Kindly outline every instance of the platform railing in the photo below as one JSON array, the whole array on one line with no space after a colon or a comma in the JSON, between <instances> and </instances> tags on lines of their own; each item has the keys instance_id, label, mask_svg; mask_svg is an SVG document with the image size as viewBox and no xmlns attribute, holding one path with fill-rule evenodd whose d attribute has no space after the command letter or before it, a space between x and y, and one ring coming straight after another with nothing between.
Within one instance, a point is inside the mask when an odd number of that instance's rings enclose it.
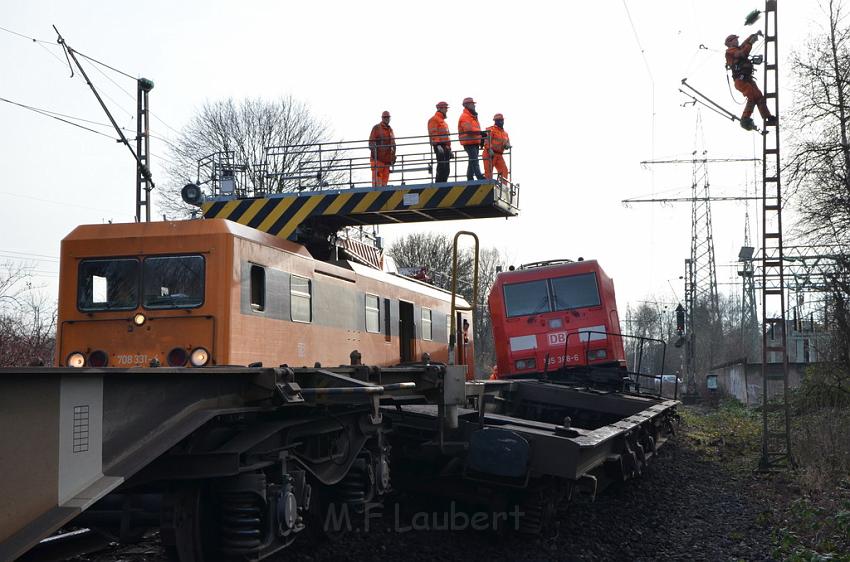
<instances>
[{"instance_id":1,"label":"platform railing","mask_svg":"<svg viewBox=\"0 0 850 562\"><path fill-rule=\"evenodd\" d=\"M261 197L281 193L383 187L373 185L369 140L357 140L266 147L263 162L250 164L237 161L234 151L217 152L198 160L197 183L211 197ZM428 185L436 183L437 161L428 135L417 136L396 137L396 161L389 165L389 179L387 187ZM448 182L466 182L469 159L466 152L459 143L457 133L450 135L452 146ZM502 177L493 169L493 179L498 187L497 197L518 208L519 185ZM510 148L502 155L510 171L512 166L512 152ZM484 148L479 151L479 169L484 173Z\"/></svg>"},{"instance_id":2,"label":"platform railing","mask_svg":"<svg viewBox=\"0 0 850 562\"><path fill-rule=\"evenodd\" d=\"M593 368L589 354L597 349L608 349L607 338L626 339L637 341L637 359L633 370L626 369L624 373L630 380L631 390L639 394L651 394L657 396L663 396L665 389L663 374L663 368L666 358L666 342L660 339L596 330L578 330L567 334L563 350L565 359L569 352L571 338L578 338L583 347L582 354L570 366ZM661 348L661 367L658 374L645 373L643 364L645 347L649 342ZM678 379L674 382L673 397L678 398ZM591 335L600 335L604 338L592 338ZM579 346L573 344L573 349ZM592 343L597 344L592 348Z\"/></svg>"}]
</instances>

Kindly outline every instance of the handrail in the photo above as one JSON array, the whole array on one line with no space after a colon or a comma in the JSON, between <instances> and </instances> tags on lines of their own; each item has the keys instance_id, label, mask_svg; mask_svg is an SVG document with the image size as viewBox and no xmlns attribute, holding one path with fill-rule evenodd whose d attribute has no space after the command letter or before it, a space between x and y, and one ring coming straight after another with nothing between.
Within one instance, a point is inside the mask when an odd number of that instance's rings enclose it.
<instances>
[{"instance_id":1,"label":"handrail","mask_svg":"<svg viewBox=\"0 0 850 562\"><path fill-rule=\"evenodd\" d=\"M563 350L564 362L562 368L566 368L568 352L571 336L578 336L580 343L584 343L583 357L573 365L591 367L587 354L591 351L590 342L599 340L591 340L590 334L604 335L606 340L610 335L617 338L630 338L640 341L637 365L633 372L626 369L625 373L636 378L636 390L640 394L641 382L642 378L654 380L657 384L659 397L663 394L663 370L666 359L666 351L667 343L660 339L606 331L578 329L567 334ZM641 373L644 347L647 342L654 342L662 345L662 352L660 373L656 375ZM674 398L678 398L678 377L676 377L674 392ZM652 383L652 387L657 386Z\"/></svg>"},{"instance_id":2,"label":"handrail","mask_svg":"<svg viewBox=\"0 0 850 562\"><path fill-rule=\"evenodd\" d=\"M234 150L215 152L198 160L196 185L203 187L207 199L235 197L259 197L275 193L315 191L373 187L369 140L344 141L324 142L271 146L265 147L261 163L238 162ZM396 161L389 165L390 186L435 184L436 160L429 135L395 137ZM449 134L453 144L449 182L466 182L467 153L458 147L459 133ZM498 195L502 201L518 208L519 185L497 175L495 181L499 186ZM512 149L508 148L503 155L510 169L512 165ZM483 154L479 154L479 159L483 160Z\"/></svg>"}]
</instances>

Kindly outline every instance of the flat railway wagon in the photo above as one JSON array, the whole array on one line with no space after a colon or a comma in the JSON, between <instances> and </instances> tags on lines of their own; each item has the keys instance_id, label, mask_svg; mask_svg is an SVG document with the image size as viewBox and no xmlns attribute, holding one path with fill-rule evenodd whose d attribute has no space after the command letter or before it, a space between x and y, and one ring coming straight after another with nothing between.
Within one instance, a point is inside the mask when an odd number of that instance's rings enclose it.
<instances>
[{"instance_id":1,"label":"flat railway wagon","mask_svg":"<svg viewBox=\"0 0 850 562\"><path fill-rule=\"evenodd\" d=\"M42 560L58 547L74 553L79 537L100 536L124 542L136 540L146 529L157 528L169 553L182 562L262 559L288 546L308 529L331 534L329 513L347 509L354 520L394 487L447 495L499 511L518 505L530 515L517 527L524 532L538 532L582 484L595 490L600 479L627 479L639 474L673 430L676 402L656 397L519 379L486 381L471 379L471 347L448 352L451 295L430 286L343 260L317 261L301 246L222 220L81 226L63 241L56 367L0 369L0 560ZM454 325L473 320L463 311ZM451 354L459 360L457 366L444 364Z\"/></svg>"}]
</instances>

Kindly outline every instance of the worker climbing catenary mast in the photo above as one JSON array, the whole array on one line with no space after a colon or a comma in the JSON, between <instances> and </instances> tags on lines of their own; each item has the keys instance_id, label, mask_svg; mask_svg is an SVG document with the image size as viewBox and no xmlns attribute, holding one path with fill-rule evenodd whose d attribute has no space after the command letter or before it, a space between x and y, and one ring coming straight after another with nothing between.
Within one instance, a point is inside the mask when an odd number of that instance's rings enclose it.
<instances>
[{"instance_id":1,"label":"worker climbing catenary mast","mask_svg":"<svg viewBox=\"0 0 850 562\"><path fill-rule=\"evenodd\" d=\"M449 174L449 161L452 157L452 153L449 128L445 120L448 108L448 104L444 101L440 101L436 105L437 112L428 120L428 127L430 142L434 150L437 161L435 183L447 182Z\"/></svg>"},{"instance_id":2,"label":"worker climbing catenary mast","mask_svg":"<svg viewBox=\"0 0 850 562\"><path fill-rule=\"evenodd\" d=\"M493 179L493 169L495 168L502 180L507 181L509 177L509 171L504 159L503 155L506 150L510 148L510 142L508 134L504 129L504 117L500 112L494 115L494 125L487 128L487 134L485 140L483 155L484 167L484 174L487 179Z\"/></svg>"},{"instance_id":3,"label":"worker climbing catenary mast","mask_svg":"<svg viewBox=\"0 0 850 562\"><path fill-rule=\"evenodd\" d=\"M370 162L372 174L372 186L377 187L387 186L390 172L390 167L395 164L396 158L396 144L393 130L389 124L391 117L389 111L383 111L380 122L373 127L369 137Z\"/></svg>"},{"instance_id":4,"label":"worker climbing catenary mast","mask_svg":"<svg viewBox=\"0 0 850 562\"><path fill-rule=\"evenodd\" d=\"M484 141L476 110L476 103L472 97L468 97L463 100L464 110L459 119L458 125L459 141L468 155L467 176L467 180L480 180L484 179L479 166L479 147L483 147Z\"/></svg>"},{"instance_id":5,"label":"worker climbing catenary mast","mask_svg":"<svg viewBox=\"0 0 850 562\"><path fill-rule=\"evenodd\" d=\"M735 88L745 96L747 101L740 120L741 126L748 131L756 128L751 116L756 106L764 121L765 126L773 126L777 125L777 119L770 112L767 106L766 99L756 84L753 76L754 64L761 64L761 57L754 61L749 55L753 45L763 33L759 32L752 34L739 45L739 37L733 34L728 36L725 41L727 49L725 53L726 66L732 73Z\"/></svg>"}]
</instances>

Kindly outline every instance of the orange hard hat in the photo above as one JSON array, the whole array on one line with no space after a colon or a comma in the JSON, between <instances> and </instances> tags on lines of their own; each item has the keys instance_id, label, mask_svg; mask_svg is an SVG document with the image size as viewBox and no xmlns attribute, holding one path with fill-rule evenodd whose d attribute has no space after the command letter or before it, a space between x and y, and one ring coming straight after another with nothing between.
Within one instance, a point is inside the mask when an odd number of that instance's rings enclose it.
<instances>
[{"instance_id":1,"label":"orange hard hat","mask_svg":"<svg viewBox=\"0 0 850 562\"><path fill-rule=\"evenodd\" d=\"M389 111L383 111L381 117L390 117L390 115Z\"/></svg>"},{"instance_id":2,"label":"orange hard hat","mask_svg":"<svg viewBox=\"0 0 850 562\"><path fill-rule=\"evenodd\" d=\"M447 102L443 101L441 101L436 104L436 108L438 109L443 108L448 108L448 106Z\"/></svg>"},{"instance_id":3,"label":"orange hard hat","mask_svg":"<svg viewBox=\"0 0 850 562\"><path fill-rule=\"evenodd\" d=\"M730 34L725 40L725 44L727 47L730 46L733 41L738 39L739 36L734 34Z\"/></svg>"},{"instance_id":4,"label":"orange hard hat","mask_svg":"<svg viewBox=\"0 0 850 562\"><path fill-rule=\"evenodd\" d=\"M471 103L476 103L472 97L465 97L462 103L464 104Z\"/></svg>"},{"instance_id":5,"label":"orange hard hat","mask_svg":"<svg viewBox=\"0 0 850 562\"><path fill-rule=\"evenodd\" d=\"M493 119L496 120L504 120L504 118L502 114L500 113L498 113L494 115Z\"/></svg>"}]
</instances>

